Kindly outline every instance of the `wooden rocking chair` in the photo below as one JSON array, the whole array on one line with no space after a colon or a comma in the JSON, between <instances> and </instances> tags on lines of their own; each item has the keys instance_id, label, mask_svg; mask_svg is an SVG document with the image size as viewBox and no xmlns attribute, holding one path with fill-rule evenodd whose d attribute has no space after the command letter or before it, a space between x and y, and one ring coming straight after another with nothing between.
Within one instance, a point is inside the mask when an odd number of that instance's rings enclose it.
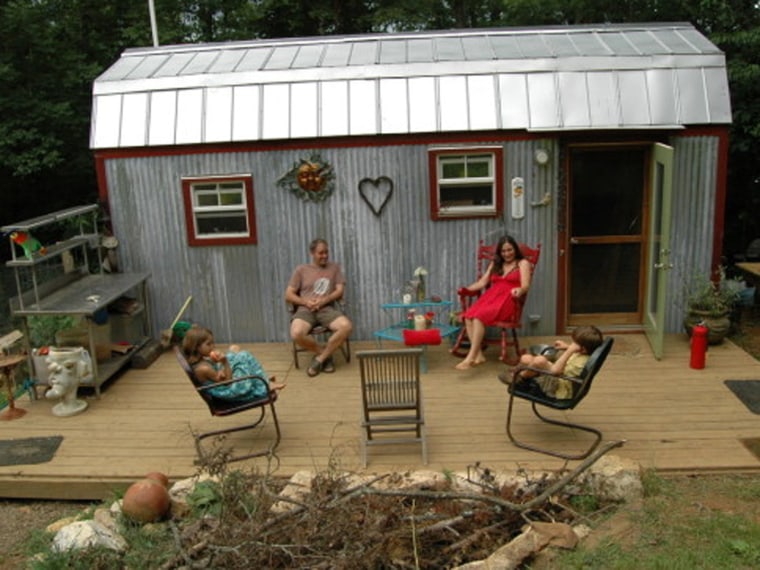
<instances>
[{"instance_id":1,"label":"wooden rocking chair","mask_svg":"<svg viewBox=\"0 0 760 570\"><path fill-rule=\"evenodd\" d=\"M557 410L570 410L575 408L586 396L589 392L593 381L611 350L613 343L613 337L607 337L602 343L590 356L579 378L570 377L559 374L552 374L545 371L523 366L518 366L513 370L511 383L508 388L509 395L506 428L507 435L514 444L519 447L561 458L573 460L586 458L593 452L602 440L602 433L595 428L548 418L540 413L537 408L538 404ZM541 420L549 424L572 428L594 434L595 438L587 449L580 453L569 453L561 451L543 449L517 440L513 434L511 425L512 421L513 405L515 397L530 401L534 414ZM568 399L556 399L545 394L535 382L530 379L518 378L518 374L525 369L535 370L545 376L552 376L569 380L574 384L573 397Z\"/></svg>"},{"instance_id":2,"label":"wooden rocking chair","mask_svg":"<svg viewBox=\"0 0 760 570\"><path fill-rule=\"evenodd\" d=\"M483 341L484 348L491 344L497 344L501 346L500 360L510 365L516 364L524 352L520 347L516 329L521 328L522 312L527 295L521 298L516 317L511 321L496 322L492 326L499 329L499 336L495 338L485 337ZM477 280L481 277L494 257L496 245L487 245L480 239L476 257L477 271ZM464 323L450 353L460 357L466 356L469 348L469 340ZM461 308L460 316L480 297L481 291L470 291L465 286L458 290ZM525 244L519 244L520 251L531 264L531 276L540 257L541 245L539 243L534 249ZM509 360L508 355L509 346L514 348L515 358Z\"/></svg>"},{"instance_id":3,"label":"wooden rocking chair","mask_svg":"<svg viewBox=\"0 0 760 570\"><path fill-rule=\"evenodd\" d=\"M174 349L177 359L199 396L203 399L212 415L221 417L235 414L249 410L258 410L258 416L254 422L229 428L194 434L195 444L199 462L205 457L201 443L204 438L247 430L254 430L264 419L267 405L270 409L276 433L275 441L266 449L227 458L229 462L238 461L263 456L271 456L279 444L281 437L280 428L275 408L275 403L278 396L276 391L269 391L268 397L248 402L228 401L213 397L209 391L213 387L232 384L248 378L259 382L266 383L265 379L258 376L251 376L241 377L208 385L199 381L190 365L187 361L180 347L175 345Z\"/></svg>"}]
</instances>

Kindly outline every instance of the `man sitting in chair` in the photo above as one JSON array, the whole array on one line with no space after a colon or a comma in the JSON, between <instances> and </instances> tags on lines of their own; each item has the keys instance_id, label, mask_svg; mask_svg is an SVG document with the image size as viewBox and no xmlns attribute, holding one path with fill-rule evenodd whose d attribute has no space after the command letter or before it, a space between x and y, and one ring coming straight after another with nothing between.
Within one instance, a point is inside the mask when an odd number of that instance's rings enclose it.
<instances>
[{"instance_id":1,"label":"man sitting in chair","mask_svg":"<svg viewBox=\"0 0 760 570\"><path fill-rule=\"evenodd\" d=\"M345 280L339 265L328 260L329 252L327 241L318 237L310 243L309 250L312 257L311 263L298 265L290 278L285 294L285 300L295 307L290 326L290 336L298 345L314 354L307 370L307 376L314 377L321 372L334 372L335 367L332 355L348 337L352 330L352 323L343 313L336 303L344 296ZM310 332L316 325L322 325L332 332L325 346L320 346Z\"/></svg>"}]
</instances>

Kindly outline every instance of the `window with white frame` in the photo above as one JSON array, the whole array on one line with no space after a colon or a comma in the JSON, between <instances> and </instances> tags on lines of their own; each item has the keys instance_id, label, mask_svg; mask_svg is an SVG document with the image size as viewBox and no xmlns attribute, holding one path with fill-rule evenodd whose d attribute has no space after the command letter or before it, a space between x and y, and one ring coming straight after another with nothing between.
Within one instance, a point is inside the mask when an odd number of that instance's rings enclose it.
<instances>
[{"instance_id":1,"label":"window with white frame","mask_svg":"<svg viewBox=\"0 0 760 570\"><path fill-rule=\"evenodd\" d=\"M431 212L434 219L473 217L492 217L501 216L503 209L503 197L499 189L503 187L502 148L474 148L472 149L436 149L430 151L431 193Z\"/></svg>"},{"instance_id":2,"label":"window with white frame","mask_svg":"<svg viewBox=\"0 0 760 570\"><path fill-rule=\"evenodd\" d=\"M182 185L189 244L194 246L217 245L253 244L257 243L252 177L248 175L229 177L183 178Z\"/></svg>"}]
</instances>

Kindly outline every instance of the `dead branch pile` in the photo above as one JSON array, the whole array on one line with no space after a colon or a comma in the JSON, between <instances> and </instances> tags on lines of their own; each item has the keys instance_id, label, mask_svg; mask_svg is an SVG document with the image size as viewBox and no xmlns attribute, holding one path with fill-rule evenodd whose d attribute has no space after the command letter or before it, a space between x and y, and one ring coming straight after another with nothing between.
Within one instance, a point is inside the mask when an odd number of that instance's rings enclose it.
<instances>
[{"instance_id":1,"label":"dead branch pile","mask_svg":"<svg viewBox=\"0 0 760 570\"><path fill-rule=\"evenodd\" d=\"M518 535L525 524L531 521L575 523L578 516L570 505L571 496L566 488L571 481L612 447L607 446L572 471L543 476L526 484L498 485L489 470L478 466L472 467L470 481L480 487L480 492L464 492L449 479L428 488L393 489L393 473L351 487L345 474L325 472L315 476L309 493L297 499L288 499L291 509L274 515L270 508L283 498L278 494L284 484L269 477L225 477L223 511L218 518L204 520L175 532L176 545L181 554L165 567L224 568L323 568L352 570L366 568L451 568L470 561L482 560Z\"/></svg>"}]
</instances>

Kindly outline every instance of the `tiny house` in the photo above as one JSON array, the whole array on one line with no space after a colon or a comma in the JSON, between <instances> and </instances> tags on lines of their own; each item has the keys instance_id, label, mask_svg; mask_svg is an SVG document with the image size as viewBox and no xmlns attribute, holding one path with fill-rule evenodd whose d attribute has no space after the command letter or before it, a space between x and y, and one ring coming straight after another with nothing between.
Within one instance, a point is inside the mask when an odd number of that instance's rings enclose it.
<instances>
[{"instance_id":1,"label":"tiny house","mask_svg":"<svg viewBox=\"0 0 760 570\"><path fill-rule=\"evenodd\" d=\"M426 267L428 292L454 301L457 288L475 280L475 252L480 240L495 241L503 232L543 249L525 311L524 335L560 334L579 324L594 323L608 330L646 330L654 335L681 330L682 281L695 270L706 270L718 260L723 229L730 102L724 54L690 24L597 25L336 36L129 49L94 82L91 139L102 198L107 202L122 268L149 272L155 331L166 327L188 294L194 297L188 315L212 328L220 341L286 341L288 317L282 295L294 265L308 261L308 242L323 236L347 277L347 300L357 339L369 339L389 322L381 304L399 300L415 268Z\"/></svg>"}]
</instances>

